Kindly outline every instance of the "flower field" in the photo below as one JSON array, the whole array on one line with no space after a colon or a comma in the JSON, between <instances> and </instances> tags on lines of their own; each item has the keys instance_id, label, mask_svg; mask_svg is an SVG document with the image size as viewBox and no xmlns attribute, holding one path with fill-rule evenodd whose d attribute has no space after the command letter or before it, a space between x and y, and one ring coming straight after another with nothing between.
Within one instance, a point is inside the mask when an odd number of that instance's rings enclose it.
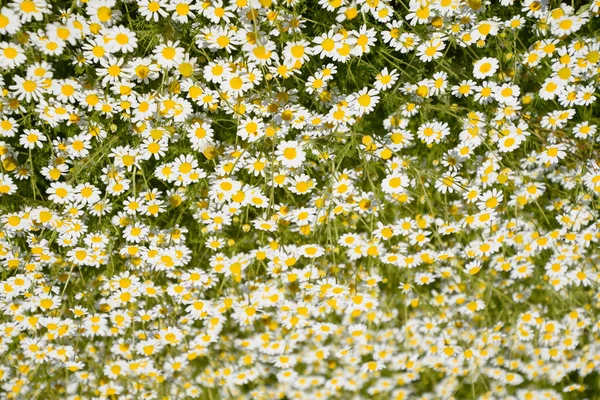
<instances>
[{"instance_id":1,"label":"flower field","mask_svg":"<svg viewBox=\"0 0 600 400\"><path fill-rule=\"evenodd\" d=\"M531 399L600 399L600 105L600 1L507 0L7 0L0 7L0 399L377 399Z\"/></svg>"}]
</instances>

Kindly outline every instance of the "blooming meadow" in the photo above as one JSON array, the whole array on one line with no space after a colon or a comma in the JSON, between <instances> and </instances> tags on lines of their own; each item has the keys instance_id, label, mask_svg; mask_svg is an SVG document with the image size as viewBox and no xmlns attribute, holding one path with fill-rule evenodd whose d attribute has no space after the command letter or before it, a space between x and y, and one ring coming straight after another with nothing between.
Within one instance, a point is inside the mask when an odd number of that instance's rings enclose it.
<instances>
[{"instance_id":1,"label":"blooming meadow","mask_svg":"<svg viewBox=\"0 0 600 400\"><path fill-rule=\"evenodd\" d=\"M0 399L520 399L594 399L600 397L600 150L598 88L600 81L600 1L536 0L128 0L9 0L0 7Z\"/></svg>"}]
</instances>

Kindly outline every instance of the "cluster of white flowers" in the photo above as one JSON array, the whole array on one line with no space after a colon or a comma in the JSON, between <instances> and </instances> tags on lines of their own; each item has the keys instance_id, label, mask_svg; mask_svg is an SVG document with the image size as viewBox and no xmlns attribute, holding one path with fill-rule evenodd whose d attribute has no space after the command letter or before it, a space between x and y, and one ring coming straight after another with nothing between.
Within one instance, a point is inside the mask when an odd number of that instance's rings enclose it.
<instances>
[{"instance_id":1,"label":"cluster of white flowers","mask_svg":"<svg viewBox=\"0 0 600 400\"><path fill-rule=\"evenodd\" d=\"M597 99L600 78L600 1L563 3L545 0L205 0L78 0L74 1L8 0L0 11L0 399L38 399L52 395L67 399L325 399L329 398L420 399L593 399L600 391L600 160Z\"/></svg>"}]
</instances>

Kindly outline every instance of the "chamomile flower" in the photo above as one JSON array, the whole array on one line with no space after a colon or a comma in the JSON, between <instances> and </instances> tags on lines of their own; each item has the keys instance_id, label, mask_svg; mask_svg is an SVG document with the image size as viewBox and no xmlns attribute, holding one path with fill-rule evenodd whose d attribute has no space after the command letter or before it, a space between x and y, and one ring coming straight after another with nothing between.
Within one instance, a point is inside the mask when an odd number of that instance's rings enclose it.
<instances>
[{"instance_id":1,"label":"chamomile flower","mask_svg":"<svg viewBox=\"0 0 600 400\"><path fill-rule=\"evenodd\" d=\"M1 173L0 174L0 195L10 195L14 194L17 190L17 186L14 183L11 177L5 174Z\"/></svg>"},{"instance_id":2,"label":"chamomile flower","mask_svg":"<svg viewBox=\"0 0 600 400\"><path fill-rule=\"evenodd\" d=\"M208 40L207 40L209 45L208 48L213 51L225 50L227 53L231 53L237 46L241 44L238 39L238 38L232 30L220 27L213 27L210 32Z\"/></svg>"},{"instance_id":3,"label":"chamomile flower","mask_svg":"<svg viewBox=\"0 0 600 400\"><path fill-rule=\"evenodd\" d=\"M442 52L446 47L446 42L445 44L446 37L441 34L436 33L432 35L432 38L424 42L417 47L417 55L422 62L429 62L437 59L441 57L443 53Z\"/></svg>"},{"instance_id":4,"label":"chamomile flower","mask_svg":"<svg viewBox=\"0 0 600 400\"><path fill-rule=\"evenodd\" d=\"M150 81L158 78L160 69L160 66L154 62L151 58L135 58L130 61L124 66L124 71L127 75L129 79L132 79L138 82L148 83Z\"/></svg>"},{"instance_id":5,"label":"chamomile flower","mask_svg":"<svg viewBox=\"0 0 600 400\"><path fill-rule=\"evenodd\" d=\"M43 133L36 129L26 129L20 137L19 141L22 146L27 149L41 148L44 146L43 142L47 141L47 140Z\"/></svg>"},{"instance_id":6,"label":"chamomile flower","mask_svg":"<svg viewBox=\"0 0 600 400\"><path fill-rule=\"evenodd\" d=\"M573 128L573 132L575 137L580 139L584 139L595 136L595 135L597 131L597 126L589 123L590 122L585 121L578 124Z\"/></svg>"},{"instance_id":7,"label":"chamomile flower","mask_svg":"<svg viewBox=\"0 0 600 400\"><path fill-rule=\"evenodd\" d=\"M286 65L291 66L295 68L299 68L302 64L309 60L309 58L313 51L308 41L302 40L304 41L291 42L287 44L283 52L284 61Z\"/></svg>"},{"instance_id":8,"label":"chamomile flower","mask_svg":"<svg viewBox=\"0 0 600 400\"><path fill-rule=\"evenodd\" d=\"M477 79L484 79L490 77L494 75L498 69L499 63L497 59L489 57L485 57L475 62L473 69L473 76Z\"/></svg>"},{"instance_id":9,"label":"chamomile flower","mask_svg":"<svg viewBox=\"0 0 600 400\"><path fill-rule=\"evenodd\" d=\"M351 49L351 54L355 56L359 57L366 53L370 53L370 49L375 43L376 31L371 28L367 28L367 25L362 25L357 32L353 32L353 34L349 37L347 42Z\"/></svg>"},{"instance_id":10,"label":"chamomile flower","mask_svg":"<svg viewBox=\"0 0 600 400\"><path fill-rule=\"evenodd\" d=\"M174 1L169 1L165 8L169 11L172 12L171 16L172 20L183 24L187 23L190 19L195 18L197 10L199 10L199 6L192 0L172 0Z\"/></svg>"},{"instance_id":11,"label":"chamomile flower","mask_svg":"<svg viewBox=\"0 0 600 400\"><path fill-rule=\"evenodd\" d=\"M45 0L16 0L10 4L14 11L19 14L21 23L27 23L33 21L40 21L44 18L44 14L48 14L52 12Z\"/></svg>"},{"instance_id":12,"label":"chamomile flower","mask_svg":"<svg viewBox=\"0 0 600 400\"><path fill-rule=\"evenodd\" d=\"M473 95L474 100L482 104L487 104L491 103L494 99L494 92L497 86L497 84L493 82L489 81L483 81L482 83L474 88L475 92L474 97Z\"/></svg>"},{"instance_id":13,"label":"chamomile flower","mask_svg":"<svg viewBox=\"0 0 600 400\"><path fill-rule=\"evenodd\" d=\"M431 7L429 3L416 0L412 0L410 3L409 13L405 17L409 22L413 26L420 24L426 24L429 20L432 15L432 11Z\"/></svg>"},{"instance_id":14,"label":"chamomile flower","mask_svg":"<svg viewBox=\"0 0 600 400\"><path fill-rule=\"evenodd\" d=\"M184 55L184 49L181 47L179 47L179 41L168 41L165 43L161 44L154 49L153 53L158 63L162 68L169 69L173 68L177 66L183 61Z\"/></svg>"},{"instance_id":15,"label":"chamomile flower","mask_svg":"<svg viewBox=\"0 0 600 400\"><path fill-rule=\"evenodd\" d=\"M470 96L473 92L477 85L475 81L471 80L464 80L459 83L459 84L452 87L452 94L457 97L466 97Z\"/></svg>"},{"instance_id":16,"label":"chamomile flower","mask_svg":"<svg viewBox=\"0 0 600 400\"><path fill-rule=\"evenodd\" d=\"M7 35L5 34L12 35L19 31L22 25L20 17L11 8L7 7L2 7L0 10L0 34Z\"/></svg>"},{"instance_id":17,"label":"chamomile flower","mask_svg":"<svg viewBox=\"0 0 600 400\"><path fill-rule=\"evenodd\" d=\"M357 93L353 96L349 102L349 107L354 110L357 116L361 116L368 113L372 112L379 101L379 90L374 89L363 88Z\"/></svg>"},{"instance_id":18,"label":"chamomile flower","mask_svg":"<svg viewBox=\"0 0 600 400\"><path fill-rule=\"evenodd\" d=\"M431 122L427 122L418 127L417 136L424 142L428 144L441 142L442 140L450 134L450 132L448 124L437 121L433 121Z\"/></svg>"},{"instance_id":19,"label":"chamomile flower","mask_svg":"<svg viewBox=\"0 0 600 400\"><path fill-rule=\"evenodd\" d=\"M502 202L504 197L502 192L501 192L496 189L492 189L491 191L488 191L479 196L479 201L478 205L480 209L494 209L498 207Z\"/></svg>"},{"instance_id":20,"label":"chamomile flower","mask_svg":"<svg viewBox=\"0 0 600 400\"><path fill-rule=\"evenodd\" d=\"M0 42L0 68L8 70L13 69L21 65L26 61L27 57L25 56L24 49L19 45L6 42Z\"/></svg>"},{"instance_id":21,"label":"chamomile flower","mask_svg":"<svg viewBox=\"0 0 600 400\"><path fill-rule=\"evenodd\" d=\"M168 3L164 0L141 0L137 3L140 14L148 21L154 20L152 21L158 22L160 18L164 18L168 15L167 8Z\"/></svg>"},{"instance_id":22,"label":"chamomile flower","mask_svg":"<svg viewBox=\"0 0 600 400\"><path fill-rule=\"evenodd\" d=\"M287 168L297 168L301 167L306 158L306 154L302 146L299 142L295 141L282 141L277 145L277 149L275 153L277 159L282 165Z\"/></svg>"},{"instance_id":23,"label":"chamomile flower","mask_svg":"<svg viewBox=\"0 0 600 400\"><path fill-rule=\"evenodd\" d=\"M389 175L382 181L382 189L385 193L392 194L399 194L403 193L410 184L410 180L406 174L396 172Z\"/></svg>"},{"instance_id":24,"label":"chamomile flower","mask_svg":"<svg viewBox=\"0 0 600 400\"><path fill-rule=\"evenodd\" d=\"M124 74L123 70L124 58L117 58L112 56L108 56L100 60L101 67L97 69L97 73L99 77L102 77L102 83L105 84L112 83L116 83Z\"/></svg>"},{"instance_id":25,"label":"chamomile flower","mask_svg":"<svg viewBox=\"0 0 600 400\"><path fill-rule=\"evenodd\" d=\"M556 144L547 147L544 151L539 154L540 161L544 163L556 164L562 159L568 156L566 152L567 148L564 144Z\"/></svg>"},{"instance_id":26,"label":"chamomile flower","mask_svg":"<svg viewBox=\"0 0 600 400\"><path fill-rule=\"evenodd\" d=\"M214 132L212 126L207 122L196 122L187 129L187 135L192 145L192 148L197 151L202 151L213 144L214 141L213 136Z\"/></svg>"},{"instance_id":27,"label":"chamomile flower","mask_svg":"<svg viewBox=\"0 0 600 400\"><path fill-rule=\"evenodd\" d=\"M221 84L222 90L226 92L232 96L241 96L245 92L249 90L253 86L249 81L248 75L242 71L234 73L230 73L223 77Z\"/></svg>"},{"instance_id":28,"label":"chamomile flower","mask_svg":"<svg viewBox=\"0 0 600 400\"><path fill-rule=\"evenodd\" d=\"M118 26L111 29L107 32L108 36L113 39L108 43L112 48L112 52L119 52L126 53L133 52L137 47L137 39L136 34L132 31L122 26Z\"/></svg>"},{"instance_id":29,"label":"chamomile flower","mask_svg":"<svg viewBox=\"0 0 600 400\"><path fill-rule=\"evenodd\" d=\"M518 104L518 98L520 94L520 90L519 86L508 83L504 83L506 84L496 86L493 95L496 101L500 103L510 105L514 105Z\"/></svg>"},{"instance_id":30,"label":"chamomile flower","mask_svg":"<svg viewBox=\"0 0 600 400\"><path fill-rule=\"evenodd\" d=\"M250 118L240 122L237 133L241 139L246 140L251 143L258 140L265 135L265 129L264 124L262 120L257 118Z\"/></svg>"},{"instance_id":31,"label":"chamomile flower","mask_svg":"<svg viewBox=\"0 0 600 400\"><path fill-rule=\"evenodd\" d=\"M340 46L343 36L331 30L318 36L313 39L313 43L316 45L312 48L315 55L318 55L322 59L326 57L331 57L336 47Z\"/></svg>"},{"instance_id":32,"label":"chamomile flower","mask_svg":"<svg viewBox=\"0 0 600 400\"><path fill-rule=\"evenodd\" d=\"M225 23L229 23L234 16L233 12L231 11L229 7L224 7L223 0L217 0L207 6L203 13L204 16L211 20L214 24Z\"/></svg>"},{"instance_id":33,"label":"chamomile flower","mask_svg":"<svg viewBox=\"0 0 600 400\"><path fill-rule=\"evenodd\" d=\"M108 26L112 25L121 15L119 11L114 8L116 4L116 0L91 0L87 5L86 11L92 22L102 24Z\"/></svg>"},{"instance_id":34,"label":"chamomile flower","mask_svg":"<svg viewBox=\"0 0 600 400\"><path fill-rule=\"evenodd\" d=\"M479 311L483 310L485 307L485 303L481 300L475 300L465 304L460 310L459 312L462 314L474 315L475 314Z\"/></svg>"},{"instance_id":35,"label":"chamomile flower","mask_svg":"<svg viewBox=\"0 0 600 400\"><path fill-rule=\"evenodd\" d=\"M585 20L579 16L573 15L564 15L556 21L553 20L551 24L551 32L555 35L559 37L567 36L573 33L578 31L581 27Z\"/></svg>"},{"instance_id":36,"label":"chamomile flower","mask_svg":"<svg viewBox=\"0 0 600 400\"><path fill-rule=\"evenodd\" d=\"M501 153L511 152L518 148L525 139L523 137L513 134L509 134L501 137L498 141L498 149Z\"/></svg>"},{"instance_id":37,"label":"chamomile flower","mask_svg":"<svg viewBox=\"0 0 600 400\"><path fill-rule=\"evenodd\" d=\"M396 69L393 69L389 72L386 66L376 77L376 80L374 84L375 88L379 91L384 91L392 87L396 82L398 78L398 74Z\"/></svg>"}]
</instances>

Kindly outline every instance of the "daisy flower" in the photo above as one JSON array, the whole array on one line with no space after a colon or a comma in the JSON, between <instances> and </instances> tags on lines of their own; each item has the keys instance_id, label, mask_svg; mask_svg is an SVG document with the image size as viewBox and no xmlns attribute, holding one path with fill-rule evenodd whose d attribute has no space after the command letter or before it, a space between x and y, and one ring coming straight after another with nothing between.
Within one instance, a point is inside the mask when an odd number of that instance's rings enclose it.
<instances>
[{"instance_id":1,"label":"daisy flower","mask_svg":"<svg viewBox=\"0 0 600 400\"><path fill-rule=\"evenodd\" d=\"M384 192L388 194L399 194L403 193L408 186L410 182L409 177L405 174L398 172L394 172L384 178L382 182L381 187Z\"/></svg>"},{"instance_id":2,"label":"daisy flower","mask_svg":"<svg viewBox=\"0 0 600 400\"><path fill-rule=\"evenodd\" d=\"M313 52L309 42L305 40L300 41L288 43L284 49L283 54L285 64L293 67L298 68L307 61L308 61L310 56Z\"/></svg>"},{"instance_id":3,"label":"daisy flower","mask_svg":"<svg viewBox=\"0 0 600 400\"><path fill-rule=\"evenodd\" d=\"M0 195L10 195L14 194L17 190L17 186L14 183L11 177L5 174L1 173L0 174Z\"/></svg>"},{"instance_id":4,"label":"daisy flower","mask_svg":"<svg viewBox=\"0 0 600 400\"><path fill-rule=\"evenodd\" d=\"M123 70L124 58L117 58L111 55L106 57L101 59L100 62L101 67L96 70L98 76L102 78L102 84L106 85L109 83L115 84L124 74Z\"/></svg>"},{"instance_id":5,"label":"daisy flower","mask_svg":"<svg viewBox=\"0 0 600 400\"><path fill-rule=\"evenodd\" d=\"M595 95L595 85L588 85L580 89L577 92L577 99L576 104L582 106L587 106L595 102L597 98Z\"/></svg>"},{"instance_id":6,"label":"daisy flower","mask_svg":"<svg viewBox=\"0 0 600 400\"><path fill-rule=\"evenodd\" d=\"M256 141L265 135L264 124L262 120L258 118L249 118L240 122L238 128L237 135L244 140L246 140L251 143Z\"/></svg>"},{"instance_id":7,"label":"daisy flower","mask_svg":"<svg viewBox=\"0 0 600 400\"><path fill-rule=\"evenodd\" d=\"M120 19L121 13L117 10L113 9L116 4L116 0L92 0L87 3L86 12L89 17L93 23L99 23L108 26L112 25L119 17Z\"/></svg>"},{"instance_id":8,"label":"daisy flower","mask_svg":"<svg viewBox=\"0 0 600 400\"><path fill-rule=\"evenodd\" d=\"M501 153L511 152L518 148L525 139L524 137L511 133L500 138L497 143L498 149Z\"/></svg>"},{"instance_id":9,"label":"daisy flower","mask_svg":"<svg viewBox=\"0 0 600 400\"><path fill-rule=\"evenodd\" d=\"M301 174L301 175L290 179L288 183L290 191L296 194L300 195L308 193L312 191L315 186L315 182L312 178L305 174Z\"/></svg>"},{"instance_id":10,"label":"daisy flower","mask_svg":"<svg viewBox=\"0 0 600 400\"><path fill-rule=\"evenodd\" d=\"M464 314L473 315L477 313L477 311L483 310L485 307L485 303L481 300L475 300L467 303L459 309L459 313Z\"/></svg>"},{"instance_id":11,"label":"daisy flower","mask_svg":"<svg viewBox=\"0 0 600 400\"><path fill-rule=\"evenodd\" d=\"M352 55L359 57L366 53L370 53L370 49L375 43L376 31L372 28L367 28L367 25L362 25L357 32L353 31L347 41L348 45L350 45L352 49L351 52Z\"/></svg>"},{"instance_id":12,"label":"daisy flower","mask_svg":"<svg viewBox=\"0 0 600 400\"><path fill-rule=\"evenodd\" d=\"M518 105L518 98L520 94L520 89L517 85L509 83L504 83L506 84L499 85L495 87L493 95L496 100L497 101L502 104L511 105Z\"/></svg>"},{"instance_id":13,"label":"daisy flower","mask_svg":"<svg viewBox=\"0 0 600 400\"><path fill-rule=\"evenodd\" d=\"M548 100L552 100L562 89L564 83L557 79L548 77L544 82L539 90L539 95L541 99Z\"/></svg>"},{"instance_id":14,"label":"daisy flower","mask_svg":"<svg viewBox=\"0 0 600 400\"><path fill-rule=\"evenodd\" d=\"M399 38L401 34L401 29L403 22L399 20L395 20L386 24L386 29L381 32L381 35L384 43L389 44L393 49L400 50L398 46L399 44Z\"/></svg>"},{"instance_id":15,"label":"daisy flower","mask_svg":"<svg viewBox=\"0 0 600 400\"><path fill-rule=\"evenodd\" d=\"M326 57L331 57L336 48L341 45L343 37L342 35L331 30L314 38L312 42L316 45L312 48L314 54L319 56L322 59Z\"/></svg>"},{"instance_id":16,"label":"daisy flower","mask_svg":"<svg viewBox=\"0 0 600 400\"><path fill-rule=\"evenodd\" d=\"M65 102L69 102L73 103L77 101L77 94L81 89L81 85L76 81L72 79L66 79L64 80L54 80L50 88L58 100Z\"/></svg>"},{"instance_id":17,"label":"daisy flower","mask_svg":"<svg viewBox=\"0 0 600 400\"><path fill-rule=\"evenodd\" d=\"M386 67L376 76L376 80L374 84L375 89L379 91L384 91L391 88L396 82L398 78L398 74L396 68L389 71L387 67Z\"/></svg>"},{"instance_id":18,"label":"daisy flower","mask_svg":"<svg viewBox=\"0 0 600 400\"><path fill-rule=\"evenodd\" d=\"M154 49L153 53L159 65L163 68L167 69L171 69L178 66L183 60L184 56L184 49L178 46L180 41L167 41L167 43L161 44Z\"/></svg>"},{"instance_id":19,"label":"daisy flower","mask_svg":"<svg viewBox=\"0 0 600 400\"><path fill-rule=\"evenodd\" d=\"M235 73L230 73L225 76L224 77L221 83L221 89L227 93L232 96L241 96L245 92L249 90L252 86L248 79L248 75L242 71L239 71Z\"/></svg>"},{"instance_id":20,"label":"daisy flower","mask_svg":"<svg viewBox=\"0 0 600 400\"><path fill-rule=\"evenodd\" d=\"M589 122L585 121L576 125L573 129L574 136L579 139L584 139L595 136L595 135L597 131L597 126L592 124L592 126Z\"/></svg>"},{"instance_id":21,"label":"daisy flower","mask_svg":"<svg viewBox=\"0 0 600 400\"><path fill-rule=\"evenodd\" d=\"M417 55L422 62L429 62L437 59L441 57L443 53L442 52L446 47L445 41L446 37L442 34L434 33L431 39L421 44L417 47Z\"/></svg>"},{"instance_id":22,"label":"daisy flower","mask_svg":"<svg viewBox=\"0 0 600 400\"><path fill-rule=\"evenodd\" d=\"M41 148L43 147L43 143L48 139L44 136L42 132L36 129L26 129L20 137L19 142L25 149Z\"/></svg>"},{"instance_id":23,"label":"daisy flower","mask_svg":"<svg viewBox=\"0 0 600 400\"><path fill-rule=\"evenodd\" d=\"M208 42L209 44L208 48L213 51L225 50L228 54L235 50L237 45L241 44L233 31L224 27L212 27L210 31Z\"/></svg>"},{"instance_id":24,"label":"daisy flower","mask_svg":"<svg viewBox=\"0 0 600 400\"><path fill-rule=\"evenodd\" d=\"M420 125L417 131L417 135L421 140L427 144L436 143L440 143L444 138L450 134L450 130L448 124L444 122L444 123L435 120L430 122Z\"/></svg>"},{"instance_id":25,"label":"daisy flower","mask_svg":"<svg viewBox=\"0 0 600 400\"><path fill-rule=\"evenodd\" d=\"M160 70L160 66L150 58L134 58L125 65L124 70L128 78L128 79L132 79L138 82L149 83L150 80L158 79Z\"/></svg>"},{"instance_id":26,"label":"daisy flower","mask_svg":"<svg viewBox=\"0 0 600 400\"><path fill-rule=\"evenodd\" d=\"M496 58L489 57L485 57L475 62L473 69L473 76L477 79L484 79L488 77L493 76L498 69L499 63Z\"/></svg>"},{"instance_id":27,"label":"daisy flower","mask_svg":"<svg viewBox=\"0 0 600 400\"><path fill-rule=\"evenodd\" d=\"M14 11L20 15L21 23L27 23L33 20L40 21L43 19L44 15L51 13L51 9L48 5L45 0L16 0L10 4Z\"/></svg>"},{"instance_id":28,"label":"daisy flower","mask_svg":"<svg viewBox=\"0 0 600 400\"><path fill-rule=\"evenodd\" d=\"M94 186L89 183L84 183L76 186L73 190L73 196L75 201L84 205L91 205L101 200L101 190Z\"/></svg>"},{"instance_id":29,"label":"daisy flower","mask_svg":"<svg viewBox=\"0 0 600 400\"><path fill-rule=\"evenodd\" d=\"M129 53L134 51L137 47L137 38L135 32L132 31L123 26L118 26L107 31L107 35L112 39L109 43L110 46L112 46L112 52L116 52Z\"/></svg>"},{"instance_id":30,"label":"daisy flower","mask_svg":"<svg viewBox=\"0 0 600 400\"><path fill-rule=\"evenodd\" d=\"M206 175L198 170L198 162L196 158L189 154L185 155L182 155L175 159L173 163L173 169L178 175L178 184L187 184L197 180L205 176Z\"/></svg>"},{"instance_id":31,"label":"daisy flower","mask_svg":"<svg viewBox=\"0 0 600 400\"><path fill-rule=\"evenodd\" d=\"M314 75L309 77L305 84L307 94L312 94L316 91L319 93L327 89L327 82L324 78L322 72L318 72Z\"/></svg>"},{"instance_id":32,"label":"daisy flower","mask_svg":"<svg viewBox=\"0 0 600 400\"><path fill-rule=\"evenodd\" d=\"M42 78L33 76L24 78L20 76L14 76L13 78L14 84L9 87L13 92L18 100L25 100L26 102L35 101L40 101L44 92L45 92L44 86L44 82Z\"/></svg>"},{"instance_id":33,"label":"daisy flower","mask_svg":"<svg viewBox=\"0 0 600 400\"><path fill-rule=\"evenodd\" d=\"M192 144L192 148L196 151L202 151L213 144L214 142L213 136L214 132L211 125L207 122L196 122L188 128L187 133L188 138Z\"/></svg>"},{"instance_id":34,"label":"daisy flower","mask_svg":"<svg viewBox=\"0 0 600 400\"><path fill-rule=\"evenodd\" d=\"M421 41L420 37L413 33L404 32L400 35L394 48L404 54L408 53L413 51L415 47L419 45Z\"/></svg>"},{"instance_id":35,"label":"daisy flower","mask_svg":"<svg viewBox=\"0 0 600 400\"><path fill-rule=\"evenodd\" d=\"M206 7L203 12L203 15L211 21L212 23L217 24L225 23L227 24L236 16L231 12L229 7L223 7L223 0L214 0L211 4Z\"/></svg>"},{"instance_id":36,"label":"daisy flower","mask_svg":"<svg viewBox=\"0 0 600 400\"><path fill-rule=\"evenodd\" d=\"M528 66L534 68L532 67L537 67L541 61L544 55L543 52L534 50L529 52L524 53L522 57L523 59L523 63Z\"/></svg>"},{"instance_id":37,"label":"daisy flower","mask_svg":"<svg viewBox=\"0 0 600 400\"><path fill-rule=\"evenodd\" d=\"M481 104L489 104L494 98L493 94L497 86L497 84L493 82L489 81L483 81L482 83L474 88L475 92L474 96L474 100Z\"/></svg>"},{"instance_id":38,"label":"daisy flower","mask_svg":"<svg viewBox=\"0 0 600 400\"><path fill-rule=\"evenodd\" d=\"M6 42L0 42L0 68L6 69L10 70L21 65L25 62L27 58L22 47L17 44L13 44Z\"/></svg>"},{"instance_id":39,"label":"daisy flower","mask_svg":"<svg viewBox=\"0 0 600 400\"><path fill-rule=\"evenodd\" d=\"M429 86L430 94L433 96L444 94L448 86L448 76L446 72L440 71L433 74L431 81L432 81Z\"/></svg>"},{"instance_id":40,"label":"daisy flower","mask_svg":"<svg viewBox=\"0 0 600 400\"><path fill-rule=\"evenodd\" d=\"M566 152L567 148L565 144L557 144L548 146L545 150L538 155L540 162L544 163L557 164L560 160L565 158L567 154Z\"/></svg>"},{"instance_id":41,"label":"daisy flower","mask_svg":"<svg viewBox=\"0 0 600 400\"><path fill-rule=\"evenodd\" d=\"M0 10L0 34L7 35L12 35L19 31L21 27L21 21L18 15L14 11L7 7L2 7Z\"/></svg>"},{"instance_id":42,"label":"daisy flower","mask_svg":"<svg viewBox=\"0 0 600 400\"><path fill-rule=\"evenodd\" d=\"M166 0L139 0L137 3L140 14L148 21L154 20L152 21L158 22L159 18L163 18L168 15L167 10L167 6L168 4Z\"/></svg>"},{"instance_id":43,"label":"daisy flower","mask_svg":"<svg viewBox=\"0 0 600 400\"><path fill-rule=\"evenodd\" d=\"M166 9L172 12L171 17L173 20L183 24L188 23L189 19L193 19L197 15L194 13L200 9L199 5L195 4L192 0L171 0L167 5Z\"/></svg>"},{"instance_id":44,"label":"daisy flower","mask_svg":"<svg viewBox=\"0 0 600 400\"><path fill-rule=\"evenodd\" d=\"M488 35L494 36L498 35L499 30L501 25L498 21L494 20L483 20L477 24L471 32L474 41L485 41Z\"/></svg>"},{"instance_id":45,"label":"daisy flower","mask_svg":"<svg viewBox=\"0 0 600 400\"><path fill-rule=\"evenodd\" d=\"M431 12L430 3L417 0L412 0L410 3L410 11L405 17L408 22L413 26L420 24L427 24L432 14Z\"/></svg>"},{"instance_id":46,"label":"daisy flower","mask_svg":"<svg viewBox=\"0 0 600 400\"><path fill-rule=\"evenodd\" d=\"M466 97L470 96L473 92L477 84L475 81L471 80L464 80L459 83L459 84L452 87L452 95L453 95L460 98L462 97Z\"/></svg>"},{"instance_id":47,"label":"daisy flower","mask_svg":"<svg viewBox=\"0 0 600 400\"><path fill-rule=\"evenodd\" d=\"M259 65L272 65L270 64L278 59L278 54L276 51L277 48L275 43L271 40L266 39L260 42L257 41L253 42L245 42L243 48L249 60ZM290 52L291 54L291 47Z\"/></svg>"},{"instance_id":48,"label":"daisy flower","mask_svg":"<svg viewBox=\"0 0 600 400\"><path fill-rule=\"evenodd\" d=\"M375 89L369 89L365 87L355 94L351 96L351 100L349 102L349 107L354 110L357 116L361 116L368 113L372 112L379 101L379 91Z\"/></svg>"},{"instance_id":49,"label":"daisy flower","mask_svg":"<svg viewBox=\"0 0 600 400\"><path fill-rule=\"evenodd\" d=\"M464 182L463 178L458 175L457 172L449 172L444 174L436 180L435 185L436 190L443 194L448 193L453 193L456 191L461 191L463 188Z\"/></svg>"},{"instance_id":50,"label":"daisy flower","mask_svg":"<svg viewBox=\"0 0 600 400\"><path fill-rule=\"evenodd\" d=\"M558 37L563 37L571 34L578 31L586 20L576 15L565 15L556 21L552 21L550 25L552 33Z\"/></svg>"},{"instance_id":51,"label":"daisy flower","mask_svg":"<svg viewBox=\"0 0 600 400\"><path fill-rule=\"evenodd\" d=\"M231 68L229 63L224 60L218 59L209 62L203 69L204 74L204 78L208 81L214 83L221 83L225 77L232 73Z\"/></svg>"},{"instance_id":52,"label":"daisy flower","mask_svg":"<svg viewBox=\"0 0 600 400\"><path fill-rule=\"evenodd\" d=\"M502 192L494 188L494 189L486 192L479 196L479 201L478 206L481 210L490 209L495 209L503 201L504 197Z\"/></svg>"},{"instance_id":53,"label":"daisy flower","mask_svg":"<svg viewBox=\"0 0 600 400\"><path fill-rule=\"evenodd\" d=\"M415 274L415 279L414 277L415 284L420 285L418 286L428 285L434 283L437 277L432 273L428 272L422 272Z\"/></svg>"},{"instance_id":54,"label":"daisy flower","mask_svg":"<svg viewBox=\"0 0 600 400\"><path fill-rule=\"evenodd\" d=\"M277 149L275 153L277 159L282 165L287 168L297 168L301 167L305 159L306 154L302 146L299 142L295 141L282 141L277 145Z\"/></svg>"}]
</instances>

